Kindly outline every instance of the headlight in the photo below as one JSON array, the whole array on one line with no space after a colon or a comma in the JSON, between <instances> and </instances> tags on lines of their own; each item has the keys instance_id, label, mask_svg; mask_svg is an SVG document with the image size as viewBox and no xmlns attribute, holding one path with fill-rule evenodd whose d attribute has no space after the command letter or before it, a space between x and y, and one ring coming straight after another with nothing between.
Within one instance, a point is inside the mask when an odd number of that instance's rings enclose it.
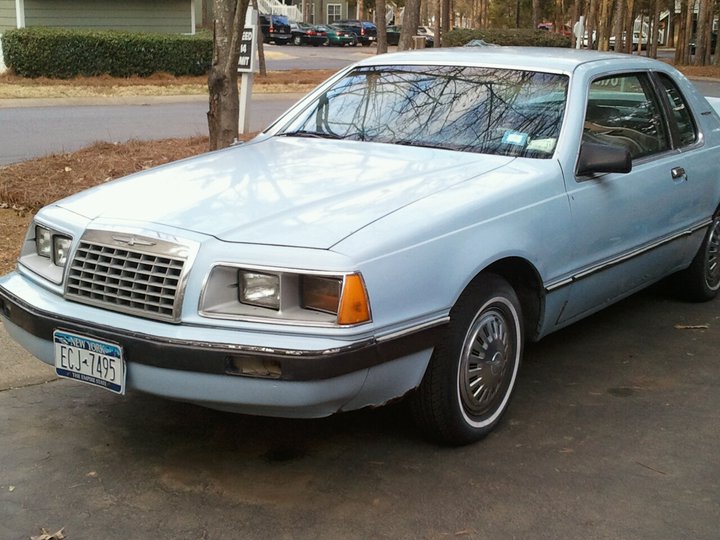
<instances>
[{"instance_id":1,"label":"headlight","mask_svg":"<svg viewBox=\"0 0 720 540\"><path fill-rule=\"evenodd\" d=\"M53 255L52 257L55 264L62 267L66 265L71 245L71 239L65 236L55 235L52 242L53 250L52 248Z\"/></svg>"},{"instance_id":2,"label":"headlight","mask_svg":"<svg viewBox=\"0 0 720 540\"><path fill-rule=\"evenodd\" d=\"M280 309L280 277L276 275L262 273L243 270L238 270L239 290L239 299L241 303L253 306L263 307L278 310Z\"/></svg>"},{"instance_id":3,"label":"headlight","mask_svg":"<svg viewBox=\"0 0 720 540\"><path fill-rule=\"evenodd\" d=\"M332 326L361 324L371 321L370 305L364 283L360 274L354 273L335 275L327 273L305 273L289 270L277 270L266 268L240 268L227 265L217 265L212 269L201 298L199 309L201 315L221 319L235 319L292 324Z\"/></svg>"},{"instance_id":4,"label":"headlight","mask_svg":"<svg viewBox=\"0 0 720 540\"><path fill-rule=\"evenodd\" d=\"M42 277L56 284L62 284L64 269L67 264L72 244L72 237L65 232L61 232L46 225L35 222L29 227L18 261L21 265Z\"/></svg>"},{"instance_id":5,"label":"headlight","mask_svg":"<svg viewBox=\"0 0 720 540\"><path fill-rule=\"evenodd\" d=\"M39 225L35 227L35 235L36 251L39 256L51 258L52 252L52 231Z\"/></svg>"},{"instance_id":6,"label":"headlight","mask_svg":"<svg viewBox=\"0 0 720 540\"><path fill-rule=\"evenodd\" d=\"M55 265L63 267L66 263L71 244L71 238L67 236L57 233L43 226L37 225L35 228L35 238L36 252L38 256L45 257L51 259Z\"/></svg>"}]
</instances>

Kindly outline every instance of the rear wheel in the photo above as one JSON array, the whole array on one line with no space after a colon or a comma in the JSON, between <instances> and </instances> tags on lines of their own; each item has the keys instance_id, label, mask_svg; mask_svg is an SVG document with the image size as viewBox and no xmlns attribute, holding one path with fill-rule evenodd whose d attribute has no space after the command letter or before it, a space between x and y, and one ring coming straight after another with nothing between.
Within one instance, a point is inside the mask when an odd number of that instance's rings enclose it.
<instances>
[{"instance_id":1,"label":"rear wheel","mask_svg":"<svg viewBox=\"0 0 720 540\"><path fill-rule=\"evenodd\" d=\"M293 41L294 45L298 46L302 45L302 40L300 36L295 36L293 39Z\"/></svg>"},{"instance_id":2,"label":"rear wheel","mask_svg":"<svg viewBox=\"0 0 720 540\"><path fill-rule=\"evenodd\" d=\"M432 438L447 444L459 445L477 441L489 433L497 424L506 410L514 387L522 355L523 333L520 303L512 287L502 278L493 274L485 274L467 288L451 311L447 337L435 350L421 385L413 395L411 404L417 424Z\"/></svg>"},{"instance_id":3,"label":"rear wheel","mask_svg":"<svg viewBox=\"0 0 720 540\"><path fill-rule=\"evenodd\" d=\"M714 217L699 250L689 268L679 273L676 277L676 284L683 296L692 301L707 301L716 297L720 288L720 212Z\"/></svg>"}]
</instances>

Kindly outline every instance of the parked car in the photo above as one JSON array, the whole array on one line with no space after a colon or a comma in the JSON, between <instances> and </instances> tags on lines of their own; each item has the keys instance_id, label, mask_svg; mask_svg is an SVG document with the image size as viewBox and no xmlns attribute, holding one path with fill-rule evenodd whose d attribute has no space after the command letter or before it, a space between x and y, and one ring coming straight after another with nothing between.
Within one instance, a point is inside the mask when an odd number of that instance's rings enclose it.
<instances>
[{"instance_id":1,"label":"parked car","mask_svg":"<svg viewBox=\"0 0 720 540\"><path fill-rule=\"evenodd\" d=\"M357 43L355 35L353 32L331 25L318 25L318 30L325 32L328 41L327 42L328 45L343 46L355 46Z\"/></svg>"},{"instance_id":2,"label":"parked car","mask_svg":"<svg viewBox=\"0 0 720 540\"><path fill-rule=\"evenodd\" d=\"M425 26L421 25L419 26L418 27L418 35L425 35L434 36L435 32L433 28L429 26Z\"/></svg>"},{"instance_id":3,"label":"parked car","mask_svg":"<svg viewBox=\"0 0 720 540\"><path fill-rule=\"evenodd\" d=\"M480 439L500 422L517 384L524 346L670 275L683 293L694 301L714 298L720 287L720 115L674 67L645 57L566 49L479 47L408 52L369 57L330 78L251 142L138 173L56 202L37 213L24 241L15 271L0 279L0 314L10 335L64 377L120 393L135 390L222 409L261 415L314 417L383 404L406 396L418 424L438 440L459 445Z\"/></svg>"},{"instance_id":4,"label":"parked car","mask_svg":"<svg viewBox=\"0 0 720 540\"><path fill-rule=\"evenodd\" d=\"M376 42L377 30L375 24L369 21L345 19L343 20L334 21L333 25L352 32L355 33L356 41L363 46L368 46Z\"/></svg>"},{"instance_id":5,"label":"parked car","mask_svg":"<svg viewBox=\"0 0 720 540\"><path fill-rule=\"evenodd\" d=\"M564 24L556 30L554 22L542 22L537 25L538 30L543 30L551 32L556 32L569 37L573 35L572 29L568 24Z\"/></svg>"},{"instance_id":6,"label":"parked car","mask_svg":"<svg viewBox=\"0 0 720 540\"><path fill-rule=\"evenodd\" d=\"M395 25L387 27L387 35L388 45L398 45L402 29L402 25ZM434 34L426 32L425 27L418 27L416 34L425 38L425 48L432 48L434 45Z\"/></svg>"},{"instance_id":7,"label":"parked car","mask_svg":"<svg viewBox=\"0 0 720 540\"><path fill-rule=\"evenodd\" d=\"M279 15L261 14L259 18L264 43L273 42L278 45L284 45L288 43L292 40L292 34L289 20L284 16Z\"/></svg>"},{"instance_id":8,"label":"parked car","mask_svg":"<svg viewBox=\"0 0 720 540\"><path fill-rule=\"evenodd\" d=\"M317 46L327 44L328 39L325 31L317 27L317 26L301 22L290 23L293 45L310 45Z\"/></svg>"}]
</instances>

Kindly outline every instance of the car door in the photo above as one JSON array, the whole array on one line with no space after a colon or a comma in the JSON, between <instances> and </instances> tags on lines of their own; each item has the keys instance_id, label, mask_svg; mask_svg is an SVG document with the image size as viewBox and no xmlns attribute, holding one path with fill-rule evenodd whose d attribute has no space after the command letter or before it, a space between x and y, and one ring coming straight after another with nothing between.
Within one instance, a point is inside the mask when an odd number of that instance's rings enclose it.
<instances>
[{"instance_id":1,"label":"car door","mask_svg":"<svg viewBox=\"0 0 720 540\"><path fill-rule=\"evenodd\" d=\"M688 228L698 223L698 185L687 175L691 153L678 151L668 112L671 108L661 101L666 99L650 74L645 72L622 74L593 80L590 85L586 107L583 141L626 147L632 156L632 171L628 173L614 173L584 177L576 175L568 191L574 226L572 234L575 268L567 303L558 322L565 323L585 315L643 287L685 264L689 255Z\"/></svg>"}]
</instances>

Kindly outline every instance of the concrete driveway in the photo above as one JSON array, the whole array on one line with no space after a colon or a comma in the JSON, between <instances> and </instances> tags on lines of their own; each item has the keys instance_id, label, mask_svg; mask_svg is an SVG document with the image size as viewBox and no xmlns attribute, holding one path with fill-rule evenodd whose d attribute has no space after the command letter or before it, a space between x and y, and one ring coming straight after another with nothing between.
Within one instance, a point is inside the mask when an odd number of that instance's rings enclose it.
<instances>
[{"instance_id":1,"label":"concrete driveway","mask_svg":"<svg viewBox=\"0 0 720 540\"><path fill-rule=\"evenodd\" d=\"M443 448L424 441L409 422L402 405L309 421L258 418L227 414L137 394L123 398L70 381L41 382L53 374L0 337L0 441L0 539L26 539L44 527L52 532L64 527L67 539L384 538L508 538L717 539L720 529L720 301L703 304L683 304L656 287L528 348L514 402L499 429L481 443L461 448Z\"/></svg>"}]
</instances>

